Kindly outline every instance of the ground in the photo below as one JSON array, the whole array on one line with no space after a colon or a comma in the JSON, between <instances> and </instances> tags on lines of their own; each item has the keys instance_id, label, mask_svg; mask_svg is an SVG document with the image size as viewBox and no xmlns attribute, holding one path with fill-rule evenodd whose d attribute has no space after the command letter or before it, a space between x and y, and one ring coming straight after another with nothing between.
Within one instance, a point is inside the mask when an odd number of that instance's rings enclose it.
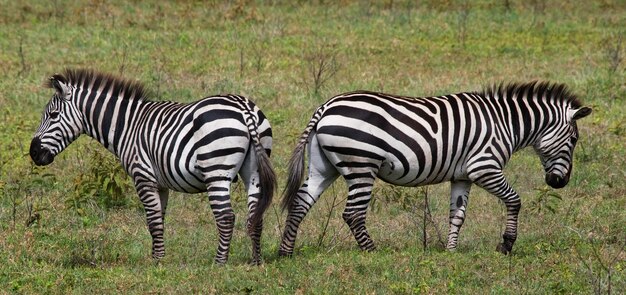
<instances>
[{"instance_id":1,"label":"ground","mask_svg":"<svg viewBox=\"0 0 626 295\"><path fill-rule=\"evenodd\" d=\"M301 293L505 293L626 293L626 147L626 95L625 48L626 6L623 1L516 1L298 1L162 2L122 1L0 1L0 250L0 293ZM272 159L282 187L285 183L287 161L295 142L315 108L334 94L360 89L415 96L426 96L478 90L495 82L546 80L567 84L594 113L579 123L580 136L570 185L558 191L546 187L538 158L529 149L515 155L504 173L523 198L519 237L510 257L494 252L504 227L505 206L479 188L473 188L457 251L449 254L440 245L447 232L448 184L409 189L377 183L368 221L370 232L379 249L370 253L362 253L340 217L346 194L345 184L337 182L325 194L301 226L294 258L278 259L277 251L285 215L279 208L279 195L267 212L263 243L263 266L250 266L251 244L244 231L245 198L241 184L235 184L234 199L237 221L229 263L221 268L213 263L218 234L205 196L172 193L165 232L166 257L157 264L150 257L150 240L141 206L114 156L86 136L74 143L48 167L35 167L28 155L29 143L52 91L41 86L46 77L67 67L90 67L144 82L154 100L192 101L211 94L234 93L249 96L265 111L275 131ZM423 205L426 194L432 216L424 222Z\"/></svg>"}]
</instances>

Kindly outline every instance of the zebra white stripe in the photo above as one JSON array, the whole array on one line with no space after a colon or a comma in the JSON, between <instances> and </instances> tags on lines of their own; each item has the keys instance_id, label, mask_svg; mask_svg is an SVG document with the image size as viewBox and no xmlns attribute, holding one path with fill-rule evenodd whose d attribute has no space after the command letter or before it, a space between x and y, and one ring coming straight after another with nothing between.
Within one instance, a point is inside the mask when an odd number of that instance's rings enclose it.
<instances>
[{"instance_id":1,"label":"zebra white stripe","mask_svg":"<svg viewBox=\"0 0 626 295\"><path fill-rule=\"evenodd\" d=\"M416 98L362 91L343 94L332 98L316 110L300 138L289 163L289 176L282 203L289 211L279 253L283 256L292 254L299 224L324 190L339 176L343 176L348 186L347 204L342 216L352 231L361 249L372 250L375 246L365 227L366 212L370 201L372 188L376 177L393 184L404 186L418 186L451 181L450 224L447 249L456 249L459 231L464 221L471 184L474 183L501 199L507 207L507 221L502 243L497 247L499 251L506 254L511 251L517 235L517 221L521 203L519 196L506 181L502 170L514 152L532 144L539 155L546 173L546 183L558 189L567 184L572 168L572 155L578 136L576 120L591 114L591 109L583 106L562 84L526 83L495 86L484 91L425 98ZM305 151L308 145L308 175L303 184Z\"/></svg>"},{"instance_id":2,"label":"zebra white stripe","mask_svg":"<svg viewBox=\"0 0 626 295\"><path fill-rule=\"evenodd\" d=\"M235 215L230 204L230 184L239 173L248 193L248 232L253 242L253 263L260 263L260 240L262 229L262 215L271 202L276 180L269 159L272 142L272 132L269 122L259 108L250 100L242 96L230 95L207 97L194 103L158 102L147 100L142 86L138 83L90 70L68 70L61 74L56 74L50 78L48 86L57 90L44 110L41 123L31 143L30 156L37 165L47 165L78 136L85 133L97 140L118 157L126 171L132 178L147 215L148 228L152 238L152 256L157 259L164 257L163 230L169 190L191 193L207 192L219 233L219 243L215 260L218 264L227 262Z\"/></svg>"}]
</instances>

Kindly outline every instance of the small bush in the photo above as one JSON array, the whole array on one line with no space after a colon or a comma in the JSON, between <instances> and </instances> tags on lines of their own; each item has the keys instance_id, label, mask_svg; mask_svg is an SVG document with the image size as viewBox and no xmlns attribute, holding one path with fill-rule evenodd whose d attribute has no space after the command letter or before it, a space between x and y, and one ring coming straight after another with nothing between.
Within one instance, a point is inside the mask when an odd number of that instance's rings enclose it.
<instances>
[{"instance_id":1,"label":"small bush","mask_svg":"<svg viewBox=\"0 0 626 295\"><path fill-rule=\"evenodd\" d=\"M79 215L83 215L85 207L92 204L104 209L121 208L133 207L132 196L136 195L132 192L133 188L129 178L117 159L98 149L91 150L92 157L88 163L89 167L88 171L75 177L74 182L73 192L65 201L67 206L75 210Z\"/></svg>"},{"instance_id":2,"label":"small bush","mask_svg":"<svg viewBox=\"0 0 626 295\"><path fill-rule=\"evenodd\" d=\"M529 210L536 213L540 214L546 211L553 213L555 213L559 203L562 199L562 197L552 189L546 186L542 188L535 188L536 193L534 199L530 202L529 206Z\"/></svg>"},{"instance_id":3,"label":"small bush","mask_svg":"<svg viewBox=\"0 0 626 295\"><path fill-rule=\"evenodd\" d=\"M316 96L320 94L320 90L336 75L341 67L341 65L338 59L338 51L335 46L321 43L308 49L302 57L302 84Z\"/></svg>"}]
</instances>

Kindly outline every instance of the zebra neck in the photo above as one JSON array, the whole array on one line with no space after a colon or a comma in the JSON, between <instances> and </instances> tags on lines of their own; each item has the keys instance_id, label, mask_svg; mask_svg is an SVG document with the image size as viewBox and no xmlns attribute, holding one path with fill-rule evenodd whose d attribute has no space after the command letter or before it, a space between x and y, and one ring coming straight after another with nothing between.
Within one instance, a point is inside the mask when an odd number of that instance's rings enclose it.
<instances>
[{"instance_id":1,"label":"zebra neck","mask_svg":"<svg viewBox=\"0 0 626 295\"><path fill-rule=\"evenodd\" d=\"M105 95L101 95L91 100L86 99L81 104L85 129L85 133L99 142L110 151L119 157L127 152L126 150L131 148L132 144L128 144L137 131L134 127L146 111L146 102L141 100L137 100L114 97L109 97Z\"/></svg>"},{"instance_id":2,"label":"zebra neck","mask_svg":"<svg viewBox=\"0 0 626 295\"><path fill-rule=\"evenodd\" d=\"M508 135L504 137L510 139L511 152L515 152L529 146L532 146L545 130L553 121L541 113L542 108L538 105L543 102L531 99L523 98L509 99L500 100L501 106L504 111L502 117L502 124L506 128Z\"/></svg>"}]
</instances>

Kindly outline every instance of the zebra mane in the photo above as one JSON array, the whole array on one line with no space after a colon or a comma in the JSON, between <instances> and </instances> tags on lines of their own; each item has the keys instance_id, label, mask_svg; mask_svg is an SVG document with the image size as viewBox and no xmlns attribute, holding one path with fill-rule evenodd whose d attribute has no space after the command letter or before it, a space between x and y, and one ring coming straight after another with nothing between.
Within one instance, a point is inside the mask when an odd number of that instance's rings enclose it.
<instances>
[{"instance_id":1,"label":"zebra mane","mask_svg":"<svg viewBox=\"0 0 626 295\"><path fill-rule=\"evenodd\" d=\"M124 93L123 99L131 99L144 101L148 101L147 96L147 92L144 86L141 82L124 78L113 74L99 72L92 69L85 69L81 68L77 69L65 68L62 74L56 74L53 76L64 80L68 83L77 86L78 84L87 85L91 85L93 81L100 85L101 85L105 82L108 82L104 84L112 85L118 93ZM44 86L48 88L53 88L52 82L50 79L46 79Z\"/></svg>"},{"instance_id":2,"label":"zebra mane","mask_svg":"<svg viewBox=\"0 0 626 295\"><path fill-rule=\"evenodd\" d=\"M506 84L502 83L486 87L480 92L476 92L476 94L486 97L492 98L495 97L530 97L535 96L549 100L553 100L568 103L574 108L579 108L583 105L579 100L576 95L572 94L565 84L533 81L526 83L510 83Z\"/></svg>"}]
</instances>

